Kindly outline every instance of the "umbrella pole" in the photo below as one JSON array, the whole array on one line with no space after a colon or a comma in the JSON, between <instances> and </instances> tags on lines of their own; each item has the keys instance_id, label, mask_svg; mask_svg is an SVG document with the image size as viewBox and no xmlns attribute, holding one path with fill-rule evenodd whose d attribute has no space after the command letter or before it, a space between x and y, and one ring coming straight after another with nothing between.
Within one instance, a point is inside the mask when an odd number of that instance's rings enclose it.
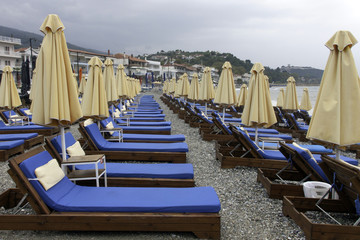
<instances>
[{"instance_id":1,"label":"umbrella pole","mask_svg":"<svg viewBox=\"0 0 360 240\"><path fill-rule=\"evenodd\" d=\"M66 161L66 151L65 136L64 126L60 126L61 141L62 149L62 160L63 162Z\"/></svg>"},{"instance_id":2,"label":"umbrella pole","mask_svg":"<svg viewBox=\"0 0 360 240\"><path fill-rule=\"evenodd\" d=\"M224 121L225 117L225 106L223 109L223 122L226 122Z\"/></svg>"},{"instance_id":3,"label":"umbrella pole","mask_svg":"<svg viewBox=\"0 0 360 240\"><path fill-rule=\"evenodd\" d=\"M258 146L258 128L256 125L255 130L255 142Z\"/></svg>"},{"instance_id":4,"label":"umbrella pole","mask_svg":"<svg viewBox=\"0 0 360 240\"><path fill-rule=\"evenodd\" d=\"M205 102L205 114L207 117L207 102Z\"/></svg>"},{"instance_id":5,"label":"umbrella pole","mask_svg":"<svg viewBox=\"0 0 360 240\"><path fill-rule=\"evenodd\" d=\"M335 150L336 156L336 160L340 160L340 151L338 147L337 146Z\"/></svg>"}]
</instances>

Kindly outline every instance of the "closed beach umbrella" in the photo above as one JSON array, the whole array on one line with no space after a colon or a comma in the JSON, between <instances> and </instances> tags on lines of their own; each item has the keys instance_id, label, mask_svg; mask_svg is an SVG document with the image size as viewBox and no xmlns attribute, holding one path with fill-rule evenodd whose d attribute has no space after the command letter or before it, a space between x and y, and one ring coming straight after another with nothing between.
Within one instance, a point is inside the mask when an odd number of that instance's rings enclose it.
<instances>
[{"instance_id":1,"label":"closed beach umbrella","mask_svg":"<svg viewBox=\"0 0 360 240\"><path fill-rule=\"evenodd\" d=\"M275 106L279 107L283 107L284 105L284 90L282 87L279 92L279 94L277 98L277 105Z\"/></svg>"},{"instance_id":2,"label":"closed beach umbrella","mask_svg":"<svg viewBox=\"0 0 360 240\"><path fill-rule=\"evenodd\" d=\"M86 82L85 75L82 75L82 77L80 81L79 88L79 93L83 94L85 90L86 84Z\"/></svg>"},{"instance_id":3,"label":"closed beach umbrella","mask_svg":"<svg viewBox=\"0 0 360 240\"><path fill-rule=\"evenodd\" d=\"M227 105L234 105L236 102L236 92L235 87L232 70L232 66L231 66L230 62L226 61L222 66L222 70L217 88L215 95L214 102L223 105L223 120L225 116L225 109Z\"/></svg>"},{"instance_id":4,"label":"closed beach umbrella","mask_svg":"<svg viewBox=\"0 0 360 240\"><path fill-rule=\"evenodd\" d=\"M180 93L182 84L183 76L183 74L176 83L175 88L174 97L177 98L181 95L179 95Z\"/></svg>"},{"instance_id":5,"label":"closed beach umbrella","mask_svg":"<svg viewBox=\"0 0 360 240\"><path fill-rule=\"evenodd\" d=\"M121 63L117 68L116 80L117 86L118 96L122 99L127 97L128 95L128 90L127 77L124 70L124 67Z\"/></svg>"},{"instance_id":6,"label":"closed beach umbrella","mask_svg":"<svg viewBox=\"0 0 360 240\"><path fill-rule=\"evenodd\" d=\"M360 142L360 88L360 84L358 74L351 49L357 42L354 36L348 31L337 31L325 45L330 49L330 53L322 78L321 83L309 128L307 134L307 138L312 139L317 139L335 144L339 146L345 146L355 144ZM339 158L339 151L337 151L337 158Z\"/></svg>"},{"instance_id":7,"label":"closed beach umbrella","mask_svg":"<svg viewBox=\"0 0 360 240\"><path fill-rule=\"evenodd\" d=\"M269 77L266 75L264 75L266 86L268 88L270 88L269 83Z\"/></svg>"},{"instance_id":8,"label":"closed beach umbrella","mask_svg":"<svg viewBox=\"0 0 360 240\"><path fill-rule=\"evenodd\" d=\"M9 66L5 66L3 70L0 87L0 107L11 109L12 109L21 105L22 104L16 87L12 73L13 69Z\"/></svg>"},{"instance_id":9,"label":"closed beach umbrella","mask_svg":"<svg viewBox=\"0 0 360 240\"><path fill-rule=\"evenodd\" d=\"M246 84L242 84L237 100L236 104L235 104L237 107L242 106L244 106L246 101L248 89L247 90L247 86Z\"/></svg>"},{"instance_id":10,"label":"closed beach umbrella","mask_svg":"<svg viewBox=\"0 0 360 240\"><path fill-rule=\"evenodd\" d=\"M179 96L181 96L185 98L189 95L190 84L189 83L188 76L185 72L182 77L182 80L179 86Z\"/></svg>"},{"instance_id":11,"label":"closed beach umbrella","mask_svg":"<svg viewBox=\"0 0 360 240\"><path fill-rule=\"evenodd\" d=\"M170 81L168 92L170 94L174 94L176 87L176 82L175 78L172 78Z\"/></svg>"},{"instance_id":12,"label":"closed beach umbrella","mask_svg":"<svg viewBox=\"0 0 360 240\"><path fill-rule=\"evenodd\" d=\"M105 87L107 99L108 102L113 102L117 101L119 97L118 96L117 86L116 84L114 72L113 63L111 59L107 58L104 63L105 67L104 69L103 76L105 84Z\"/></svg>"},{"instance_id":13,"label":"closed beach umbrella","mask_svg":"<svg viewBox=\"0 0 360 240\"><path fill-rule=\"evenodd\" d=\"M202 79L199 88L199 100L205 101L205 113L207 116L207 102L215 98L215 92L211 75L211 69L208 67L206 67L203 72Z\"/></svg>"},{"instance_id":14,"label":"closed beach umbrella","mask_svg":"<svg viewBox=\"0 0 360 240\"><path fill-rule=\"evenodd\" d=\"M135 97L136 96L135 89L134 79L133 78L127 77L128 91L128 98L131 99Z\"/></svg>"},{"instance_id":15,"label":"closed beach umbrella","mask_svg":"<svg viewBox=\"0 0 360 240\"><path fill-rule=\"evenodd\" d=\"M198 76L195 72L192 77L192 80L190 85L190 89L189 93L188 98L195 101L198 100L199 89Z\"/></svg>"},{"instance_id":16,"label":"closed beach umbrella","mask_svg":"<svg viewBox=\"0 0 360 240\"><path fill-rule=\"evenodd\" d=\"M40 29L45 35L43 39L36 63L36 80L35 78L36 87L32 89L33 93L32 110L32 122L44 125L49 125L60 126L62 138L62 155L64 161L66 158L66 154L64 132L64 127L72 124L83 116L78 99L77 86L76 82L74 81L72 69L64 32L65 27L58 16L53 13L47 16Z\"/></svg>"},{"instance_id":17,"label":"closed beach umbrella","mask_svg":"<svg viewBox=\"0 0 360 240\"><path fill-rule=\"evenodd\" d=\"M295 110L299 109L299 107L296 90L296 83L294 78L293 77L289 77L287 80L287 84L285 92L284 100L284 104L283 108L287 110Z\"/></svg>"},{"instance_id":18,"label":"closed beach umbrella","mask_svg":"<svg viewBox=\"0 0 360 240\"><path fill-rule=\"evenodd\" d=\"M305 110L308 111L312 109L312 105L311 104L309 95L308 88L304 88L303 90L303 94L301 99L300 108L301 110Z\"/></svg>"},{"instance_id":19,"label":"closed beach umbrella","mask_svg":"<svg viewBox=\"0 0 360 240\"><path fill-rule=\"evenodd\" d=\"M34 89L36 88L36 83L35 85L36 81L36 69L33 70L31 85L29 97L30 100L33 100L33 95L35 91Z\"/></svg>"},{"instance_id":20,"label":"closed beach umbrella","mask_svg":"<svg viewBox=\"0 0 360 240\"><path fill-rule=\"evenodd\" d=\"M255 140L257 143L257 127L263 127L267 128L276 123L277 121L272 104L269 89L266 84L264 74L264 67L259 63L255 63L251 70L251 76L249 86L248 94L242 116L242 123L247 126L256 127L256 135Z\"/></svg>"},{"instance_id":21,"label":"closed beach umbrella","mask_svg":"<svg viewBox=\"0 0 360 240\"><path fill-rule=\"evenodd\" d=\"M85 117L90 118L107 118L109 115L108 109L108 105L105 88L105 84L103 79L102 68L103 62L97 57L92 57L88 63L89 67L88 78L87 82L83 96L82 103L82 110Z\"/></svg>"},{"instance_id":22,"label":"closed beach umbrella","mask_svg":"<svg viewBox=\"0 0 360 240\"><path fill-rule=\"evenodd\" d=\"M169 80L165 80L164 84L163 85L163 93L166 94L168 93L169 84Z\"/></svg>"}]
</instances>

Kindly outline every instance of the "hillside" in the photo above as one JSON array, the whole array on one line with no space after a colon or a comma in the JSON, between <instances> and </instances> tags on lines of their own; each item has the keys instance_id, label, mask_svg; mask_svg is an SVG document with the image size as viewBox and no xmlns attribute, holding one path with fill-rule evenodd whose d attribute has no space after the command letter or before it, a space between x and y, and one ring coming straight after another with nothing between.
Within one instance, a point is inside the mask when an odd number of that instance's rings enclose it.
<instances>
[{"instance_id":1,"label":"hillside","mask_svg":"<svg viewBox=\"0 0 360 240\"><path fill-rule=\"evenodd\" d=\"M179 50L173 51L161 51L154 54L149 55L147 59L160 60L162 63L171 62L182 64L189 65L199 64L216 68L220 74L222 66L225 61L229 61L232 65L233 71L234 74L241 75L245 73L249 73L253 65L250 59L242 60L230 53L221 53L213 51L200 52L198 51L194 52L190 52ZM272 69L265 66L265 70L264 73L268 76L271 83L285 83L289 76L293 76L297 80L303 83L319 83L321 79L322 70L311 68L291 69L284 69L280 68Z\"/></svg>"},{"instance_id":2,"label":"hillside","mask_svg":"<svg viewBox=\"0 0 360 240\"><path fill-rule=\"evenodd\" d=\"M42 42L44 34L38 34L20 30L3 26L0 26L0 35L9 37L20 38L21 40L22 45L21 46L17 46L17 48L28 47L30 46L30 38L35 39L35 40L36 41L32 40L32 45L34 48L38 48ZM70 43L67 43L69 49L73 49L80 50L97 53L105 53L97 50L84 48Z\"/></svg>"}]
</instances>

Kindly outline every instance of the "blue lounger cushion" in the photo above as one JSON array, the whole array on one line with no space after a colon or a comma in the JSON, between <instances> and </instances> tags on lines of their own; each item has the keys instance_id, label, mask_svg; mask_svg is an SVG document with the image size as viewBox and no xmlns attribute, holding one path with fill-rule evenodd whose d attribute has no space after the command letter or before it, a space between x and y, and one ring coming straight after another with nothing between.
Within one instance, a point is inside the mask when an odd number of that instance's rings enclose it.
<instances>
[{"instance_id":1,"label":"blue lounger cushion","mask_svg":"<svg viewBox=\"0 0 360 240\"><path fill-rule=\"evenodd\" d=\"M164 122L166 121L160 122L151 122L147 121L141 122L142 121L132 122L130 120L129 126L171 126L171 122ZM125 120L120 119L116 119L117 123L122 124L127 124L127 121Z\"/></svg>"},{"instance_id":2,"label":"blue lounger cushion","mask_svg":"<svg viewBox=\"0 0 360 240\"><path fill-rule=\"evenodd\" d=\"M156 117L147 117L141 118L143 117L138 117L134 116L136 117L131 117L129 118L130 122L133 121L150 121L148 122L155 121L163 121L166 119L163 117L158 118ZM121 119L125 120L128 118L124 117L120 117L117 119Z\"/></svg>"},{"instance_id":3,"label":"blue lounger cushion","mask_svg":"<svg viewBox=\"0 0 360 240\"><path fill-rule=\"evenodd\" d=\"M270 129L258 128L258 133L274 134L279 134L279 132L275 129ZM246 131L251 132L255 132L255 128L245 127L243 127Z\"/></svg>"},{"instance_id":4,"label":"blue lounger cushion","mask_svg":"<svg viewBox=\"0 0 360 240\"><path fill-rule=\"evenodd\" d=\"M85 127L85 129L91 138L99 149L105 151L134 151L157 152L188 152L188 147L185 142L173 143L135 143L121 142L123 143L115 142L109 142L104 139L96 124L94 123Z\"/></svg>"},{"instance_id":5,"label":"blue lounger cushion","mask_svg":"<svg viewBox=\"0 0 360 240\"><path fill-rule=\"evenodd\" d=\"M340 159L348 163L353 165L358 166L358 161L355 159L348 157L344 156L340 156ZM321 155L319 154L313 154L314 157L317 162L320 163L322 162ZM333 158L336 158L336 155L326 155Z\"/></svg>"},{"instance_id":6,"label":"blue lounger cushion","mask_svg":"<svg viewBox=\"0 0 360 240\"><path fill-rule=\"evenodd\" d=\"M37 137L39 135L36 133L23 133L21 134L0 134L0 141L4 141L19 140L26 140Z\"/></svg>"},{"instance_id":7,"label":"blue lounger cushion","mask_svg":"<svg viewBox=\"0 0 360 240\"><path fill-rule=\"evenodd\" d=\"M328 149L321 145L303 145L299 144L300 147L308 149L310 152L314 152L324 154L329 154L333 152L331 149ZM274 143L264 142L265 149L270 149L275 150L273 149L278 149L279 145L280 144ZM287 144L288 146L293 147L293 145L291 144ZM258 145L262 147L262 142Z\"/></svg>"},{"instance_id":8,"label":"blue lounger cushion","mask_svg":"<svg viewBox=\"0 0 360 240\"><path fill-rule=\"evenodd\" d=\"M193 167L192 164L156 164L149 164L141 163L143 164L120 163L116 163L110 162L106 163L107 175L109 177L116 177L149 178L158 178L181 179L193 179L194 177ZM77 165L75 169L83 170L90 169L94 169L94 164L89 165ZM99 164L99 168L103 168L103 164Z\"/></svg>"},{"instance_id":9,"label":"blue lounger cushion","mask_svg":"<svg viewBox=\"0 0 360 240\"><path fill-rule=\"evenodd\" d=\"M227 123L240 123L243 121L239 118L226 118L223 120Z\"/></svg>"},{"instance_id":10,"label":"blue lounger cushion","mask_svg":"<svg viewBox=\"0 0 360 240\"><path fill-rule=\"evenodd\" d=\"M118 126L124 130L133 131L171 131L171 126Z\"/></svg>"},{"instance_id":11,"label":"blue lounger cushion","mask_svg":"<svg viewBox=\"0 0 360 240\"><path fill-rule=\"evenodd\" d=\"M23 144L24 144L24 140L14 140L12 141L8 141L0 142L0 150L8 150L14 148Z\"/></svg>"},{"instance_id":12,"label":"blue lounger cushion","mask_svg":"<svg viewBox=\"0 0 360 240\"><path fill-rule=\"evenodd\" d=\"M292 137L288 135L284 134L270 134L262 133L258 133L258 137L269 137L280 138L286 140L292 140ZM248 132L249 136L253 138L255 138L255 132Z\"/></svg>"},{"instance_id":13,"label":"blue lounger cushion","mask_svg":"<svg viewBox=\"0 0 360 240\"><path fill-rule=\"evenodd\" d=\"M170 141L168 142L175 141L185 141L185 136L180 134L176 135L165 135L147 134L123 134L123 139L126 140L130 141L131 140L136 140L141 141L139 140L148 141L152 141L150 140L157 141Z\"/></svg>"},{"instance_id":14,"label":"blue lounger cushion","mask_svg":"<svg viewBox=\"0 0 360 240\"><path fill-rule=\"evenodd\" d=\"M182 213L215 213L219 212L221 207L219 199L215 191L212 187L178 188L143 188L121 187L89 187L76 185L65 177L46 192L37 180L30 181L40 197L48 207L56 211L63 212L162 212L173 213L177 212ZM45 164L52 158L48 152L44 151L23 161L19 166L27 178L36 178L34 172L36 168Z\"/></svg>"},{"instance_id":15,"label":"blue lounger cushion","mask_svg":"<svg viewBox=\"0 0 360 240\"><path fill-rule=\"evenodd\" d=\"M150 114L134 113L135 114L131 113L127 113L124 115L128 115L132 116L133 115L135 117L165 117L165 114Z\"/></svg>"}]
</instances>

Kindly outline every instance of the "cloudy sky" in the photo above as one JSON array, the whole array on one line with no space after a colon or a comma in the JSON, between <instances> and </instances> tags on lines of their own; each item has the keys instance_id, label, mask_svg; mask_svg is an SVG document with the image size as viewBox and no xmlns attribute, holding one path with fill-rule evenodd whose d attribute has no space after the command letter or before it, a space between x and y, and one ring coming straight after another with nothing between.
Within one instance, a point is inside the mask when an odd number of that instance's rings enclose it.
<instances>
[{"instance_id":1,"label":"cloudy sky","mask_svg":"<svg viewBox=\"0 0 360 240\"><path fill-rule=\"evenodd\" d=\"M104 1L86 0L43 0L17 1L11 4L3 0L1 5L0 24L32 32L39 33L39 28L48 13L57 13L65 26L65 34L67 41L80 46L106 51L109 49L113 53L123 52L136 54L153 53L162 50L171 50L180 49L189 51L202 50L213 50L221 52L229 52L244 60L249 59L253 62L260 62L264 65L274 68L284 65L310 66L324 69L330 51L323 44L338 30L350 30L356 38L360 40L360 1L354 0L259 0L255 1L245 0L132 0L125 1L113 0ZM358 66L360 66L360 44L353 46L353 53Z\"/></svg>"}]
</instances>

